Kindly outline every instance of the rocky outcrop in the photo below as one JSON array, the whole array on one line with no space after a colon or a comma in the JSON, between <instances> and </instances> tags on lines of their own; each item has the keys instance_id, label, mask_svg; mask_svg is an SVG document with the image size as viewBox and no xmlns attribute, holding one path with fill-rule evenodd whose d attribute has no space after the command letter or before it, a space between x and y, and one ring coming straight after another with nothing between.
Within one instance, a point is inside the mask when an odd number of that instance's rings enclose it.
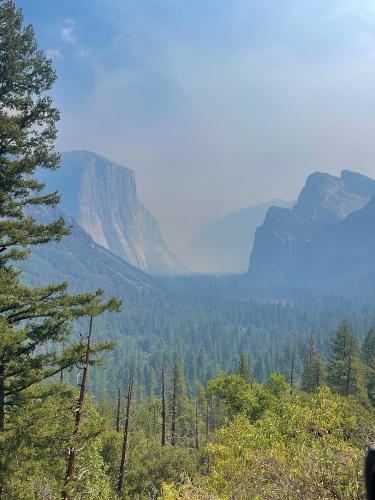
<instances>
[{"instance_id":1,"label":"rocky outcrop","mask_svg":"<svg viewBox=\"0 0 375 500\"><path fill-rule=\"evenodd\" d=\"M162 238L158 225L154 217L137 197L135 175L133 171L123 166L114 163L93 153L84 151L73 151L62 154L60 169L51 173L43 171L40 176L50 190L58 190L61 194L61 209L67 214L75 219L79 224L92 238L95 242L135 266L145 271L156 274L171 273L181 271L181 266Z\"/></svg>"},{"instance_id":2,"label":"rocky outcrop","mask_svg":"<svg viewBox=\"0 0 375 500\"><path fill-rule=\"evenodd\" d=\"M369 200L371 193L375 194L375 181L359 174L347 171L342 173L341 177L336 177L323 173L315 173L309 176L296 204L293 208L293 212L302 217L309 223L314 225L315 227L320 228L343 219L348 215L354 211L362 208ZM358 188L361 185L366 185L367 190Z\"/></svg>"},{"instance_id":3,"label":"rocky outcrop","mask_svg":"<svg viewBox=\"0 0 375 500\"><path fill-rule=\"evenodd\" d=\"M362 272L375 270L375 240L374 235L375 203L372 198L375 194L375 181L356 172L343 171L340 178L322 173L315 173L308 178L295 206L291 209L270 208L263 224L257 229L248 274L250 281L256 285L306 284L316 282L338 281Z\"/></svg>"}]
</instances>

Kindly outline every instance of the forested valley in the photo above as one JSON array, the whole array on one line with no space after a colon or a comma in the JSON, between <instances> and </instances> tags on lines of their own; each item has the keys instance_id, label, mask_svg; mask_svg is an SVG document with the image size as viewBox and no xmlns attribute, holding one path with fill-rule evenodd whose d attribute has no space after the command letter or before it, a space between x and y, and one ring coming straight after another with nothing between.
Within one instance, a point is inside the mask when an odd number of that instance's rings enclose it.
<instances>
[{"instance_id":1,"label":"forested valley","mask_svg":"<svg viewBox=\"0 0 375 500\"><path fill-rule=\"evenodd\" d=\"M271 374L263 384L256 381L253 370L245 354L239 354L233 373L224 373L188 391L183 369L178 359L170 366L162 359L159 368L158 395L141 398L137 397L137 378L130 369L127 384L117 387L117 397L94 398L90 390L90 367L84 362L82 367L89 379L82 379L80 391L64 381L64 372L47 384L36 384L24 391L8 411L2 444L2 487L5 498L59 498L66 474L66 448L73 445L76 455L73 479L64 490L67 497L78 498L208 498L361 498L363 494L363 462L366 445L375 440L375 422L373 404L375 377L374 365L375 331L370 330L360 350L347 324L342 323L333 336L331 354L328 363L323 362L311 337L301 377L297 378L293 370L293 358L288 379L279 374ZM77 414L82 418L77 428Z\"/></svg>"}]
</instances>

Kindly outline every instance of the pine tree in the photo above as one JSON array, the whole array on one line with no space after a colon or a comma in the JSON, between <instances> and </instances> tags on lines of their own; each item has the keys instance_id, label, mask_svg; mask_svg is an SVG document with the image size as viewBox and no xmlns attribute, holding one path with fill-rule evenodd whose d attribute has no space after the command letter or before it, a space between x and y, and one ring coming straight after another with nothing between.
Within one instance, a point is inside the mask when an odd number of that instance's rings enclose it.
<instances>
[{"instance_id":1,"label":"pine tree","mask_svg":"<svg viewBox=\"0 0 375 500\"><path fill-rule=\"evenodd\" d=\"M251 366L247 355L243 352L240 353L239 361L236 372L238 374L248 383L250 383L253 375Z\"/></svg>"},{"instance_id":2,"label":"pine tree","mask_svg":"<svg viewBox=\"0 0 375 500\"><path fill-rule=\"evenodd\" d=\"M166 411L165 388L165 367L164 354L163 354L161 370L161 425L161 445L163 448L166 444Z\"/></svg>"},{"instance_id":3,"label":"pine tree","mask_svg":"<svg viewBox=\"0 0 375 500\"><path fill-rule=\"evenodd\" d=\"M177 415L177 379L178 377L177 364L175 363L173 374L172 383L171 406L171 421L170 442L171 446L175 446L176 442L176 437Z\"/></svg>"},{"instance_id":4,"label":"pine tree","mask_svg":"<svg viewBox=\"0 0 375 500\"><path fill-rule=\"evenodd\" d=\"M332 351L329 366L328 378L331 385L338 393L346 396L353 395L360 399L365 399L364 372L364 367L358 346L351 332L349 325L344 321L339 327L333 337L332 344Z\"/></svg>"},{"instance_id":5,"label":"pine tree","mask_svg":"<svg viewBox=\"0 0 375 500\"><path fill-rule=\"evenodd\" d=\"M170 436L170 442L173 447L180 442L186 437L188 431L189 425L189 405L186 393L186 383L184 373L180 363L177 359L174 364L172 375L172 385L170 399L170 413L171 417Z\"/></svg>"},{"instance_id":6,"label":"pine tree","mask_svg":"<svg viewBox=\"0 0 375 500\"><path fill-rule=\"evenodd\" d=\"M31 288L21 284L20 271L13 267L15 262L25 259L32 245L58 241L69 232L62 218L47 224L39 223L30 213L33 208L54 206L60 201L57 193L45 194L41 183L35 179L36 168L57 169L60 159L53 146L56 136L56 125L59 115L48 94L56 78L51 62L42 51L38 50L32 26L23 26L22 13L11 0L0 0L0 432L4 431L6 407L16 404L18 395L28 387L73 365L82 359L81 345L68 346L60 353L57 347L69 336L68 323L72 320L89 315L95 316L107 309L118 310L119 302L113 299L103 303L103 291L99 290L93 294L69 295L66 283L35 288Z\"/></svg>"},{"instance_id":7,"label":"pine tree","mask_svg":"<svg viewBox=\"0 0 375 500\"><path fill-rule=\"evenodd\" d=\"M12 280L13 286L9 289L2 289L0 295L0 431L4 431L6 407L16 404L19 393L32 385L58 373L63 369L73 366L81 360L83 355L80 343L69 345L61 352L54 346L69 336L68 322L73 319L89 315L95 316L106 310L118 310L119 304L114 298L103 304L102 300L103 292L98 290L96 294L85 294L72 296L67 293L65 284L57 286L33 289L17 285Z\"/></svg>"},{"instance_id":8,"label":"pine tree","mask_svg":"<svg viewBox=\"0 0 375 500\"><path fill-rule=\"evenodd\" d=\"M366 381L368 396L373 405L375 402L375 330L371 329L368 333L363 344L362 349L362 353L364 362L366 366Z\"/></svg>"},{"instance_id":9,"label":"pine tree","mask_svg":"<svg viewBox=\"0 0 375 500\"><path fill-rule=\"evenodd\" d=\"M44 186L35 179L35 172L38 167L53 170L59 166L59 156L53 147L57 132L56 125L59 118L59 113L48 94L54 84L56 77L51 62L42 51L38 50L32 26L23 26L22 13L11 0L0 0L0 183L0 269L10 261L24 259L27 254L29 245L57 241L68 231L62 218L48 225L38 224L32 216L26 214L25 208L40 206L55 206L59 201L58 193L46 194L42 192Z\"/></svg>"}]
</instances>

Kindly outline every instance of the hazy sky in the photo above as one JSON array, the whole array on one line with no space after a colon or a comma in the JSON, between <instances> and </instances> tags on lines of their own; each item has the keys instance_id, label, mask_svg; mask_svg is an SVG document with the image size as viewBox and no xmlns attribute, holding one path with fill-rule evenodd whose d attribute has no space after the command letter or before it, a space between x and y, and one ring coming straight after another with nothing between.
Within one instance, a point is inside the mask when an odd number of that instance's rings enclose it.
<instances>
[{"instance_id":1,"label":"hazy sky","mask_svg":"<svg viewBox=\"0 0 375 500\"><path fill-rule=\"evenodd\" d=\"M157 216L164 235L173 248L178 248L212 220L233 210L277 197L294 198L309 173L318 169L337 174L344 167L375 176L375 1L368 0L18 0L26 19L35 25L40 45L53 57L59 78L53 94L62 112L59 145L61 149L90 149L136 170L139 196Z\"/></svg>"}]
</instances>

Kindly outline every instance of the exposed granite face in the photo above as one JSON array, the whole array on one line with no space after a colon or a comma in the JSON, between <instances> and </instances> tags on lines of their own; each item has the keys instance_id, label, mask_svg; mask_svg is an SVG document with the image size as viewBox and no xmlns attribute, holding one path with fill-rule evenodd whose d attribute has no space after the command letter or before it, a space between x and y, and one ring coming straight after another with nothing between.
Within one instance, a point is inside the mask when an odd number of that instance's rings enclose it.
<instances>
[{"instance_id":1,"label":"exposed granite face","mask_svg":"<svg viewBox=\"0 0 375 500\"><path fill-rule=\"evenodd\" d=\"M340 177L336 177L323 173L314 173L308 177L305 187L302 190L293 211L302 217L308 222L318 227L323 227L339 220L343 219L352 212L363 208L369 200L369 195L355 189L356 183L349 180L345 174ZM375 195L375 182L365 177L353 172L351 176L368 180L368 185L372 185L372 191ZM345 183L344 178L350 181Z\"/></svg>"},{"instance_id":2,"label":"exposed granite face","mask_svg":"<svg viewBox=\"0 0 375 500\"><path fill-rule=\"evenodd\" d=\"M63 154L60 169L52 173L42 173L42 179L49 189L57 189L61 194L61 209L70 216L74 217L80 225L93 239L97 243L125 260L131 264L147 272L158 274L171 273L181 271L181 267L175 256L168 248L162 237L156 220L137 197L135 175L133 171L127 168L111 162L93 153L84 151L72 151Z\"/></svg>"},{"instance_id":3,"label":"exposed granite face","mask_svg":"<svg viewBox=\"0 0 375 500\"><path fill-rule=\"evenodd\" d=\"M375 181L354 172L343 171L340 178L322 173L317 173L310 175L293 209L270 208L263 224L257 230L248 273L250 279L255 285L307 284L312 282L336 280L367 270L375 270L375 238L367 234L368 230L373 232L371 214L375 215L373 196L375 196ZM362 262L355 261L361 254Z\"/></svg>"},{"instance_id":4,"label":"exposed granite face","mask_svg":"<svg viewBox=\"0 0 375 500\"><path fill-rule=\"evenodd\" d=\"M305 241L311 235L312 227L303 218L290 209L275 207L271 207L268 211L264 222L256 231L254 244L249 267L249 275L254 282L264 285L282 284L290 272L293 262L293 256L298 253L302 241Z\"/></svg>"}]
</instances>

